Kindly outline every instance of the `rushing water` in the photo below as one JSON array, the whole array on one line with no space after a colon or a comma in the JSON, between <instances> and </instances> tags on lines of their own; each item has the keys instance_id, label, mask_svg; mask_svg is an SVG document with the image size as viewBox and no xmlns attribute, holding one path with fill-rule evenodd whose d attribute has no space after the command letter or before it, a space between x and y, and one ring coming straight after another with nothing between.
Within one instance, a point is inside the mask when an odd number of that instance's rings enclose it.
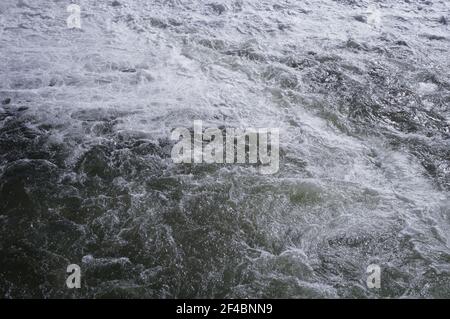
<instances>
[{"instance_id":1,"label":"rushing water","mask_svg":"<svg viewBox=\"0 0 450 319\"><path fill-rule=\"evenodd\" d=\"M0 296L9 298L38 297L139 297L161 298L182 297L306 297L450 297L450 32L450 5L449 1L344 0L274 1L262 0L162 0L74 1L81 6L81 29L67 29L67 0L1 0L0 9ZM252 165L174 164L170 158L172 129L192 126L193 120L202 120L206 127L280 127L280 171L273 175L261 175ZM67 264L79 264L82 270L82 289L69 290L65 286ZM381 289L366 288L366 267L371 264L381 265Z\"/></svg>"}]
</instances>

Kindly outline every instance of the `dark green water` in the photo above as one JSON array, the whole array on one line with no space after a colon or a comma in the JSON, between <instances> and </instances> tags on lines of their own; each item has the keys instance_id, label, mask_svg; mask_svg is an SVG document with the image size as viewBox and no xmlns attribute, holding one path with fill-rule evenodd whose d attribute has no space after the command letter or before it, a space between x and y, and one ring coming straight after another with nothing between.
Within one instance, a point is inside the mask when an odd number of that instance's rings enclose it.
<instances>
[{"instance_id":1,"label":"dark green water","mask_svg":"<svg viewBox=\"0 0 450 319\"><path fill-rule=\"evenodd\" d=\"M17 1L3 0L0 4L0 248L0 296L6 298L105 297L168 298L197 297L245 298L388 297L450 298L450 151L449 4L444 1L239 1L122 1L114 7L110 1L80 1L82 30L68 30L65 1ZM170 157L173 144L169 134L176 127L192 127L193 120L202 120L206 127L280 127L280 171L273 175L260 175L252 165L174 164ZM67 265L79 264L82 272L82 289L72 290L65 287ZM371 264L381 265L381 289L366 288L366 267Z\"/></svg>"}]
</instances>

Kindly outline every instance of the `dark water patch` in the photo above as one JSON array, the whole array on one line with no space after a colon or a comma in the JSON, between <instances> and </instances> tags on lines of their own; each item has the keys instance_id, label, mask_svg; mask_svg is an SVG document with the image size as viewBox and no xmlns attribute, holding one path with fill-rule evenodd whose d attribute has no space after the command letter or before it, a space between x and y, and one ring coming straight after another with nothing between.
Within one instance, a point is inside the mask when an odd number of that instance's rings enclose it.
<instances>
[{"instance_id":1,"label":"dark water patch","mask_svg":"<svg viewBox=\"0 0 450 319\"><path fill-rule=\"evenodd\" d=\"M218 3L210 3L206 5L208 6L207 7L211 8L212 11L218 15L220 15L227 11L227 7L225 5Z\"/></svg>"},{"instance_id":2,"label":"dark water patch","mask_svg":"<svg viewBox=\"0 0 450 319\"><path fill-rule=\"evenodd\" d=\"M350 234L339 234L329 238L321 244L319 256L320 262L317 269L319 276L328 273L333 274L333 276L327 275L325 276L335 278L331 284L336 288L342 297L348 297L352 294L356 294L360 297L373 297L374 292L378 297L401 297L406 291L406 284L402 288L400 277L406 282L412 279L407 269L403 270L399 270L400 268L383 264L379 265L385 269L391 270L384 273L382 279L393 279L394 272L397 274L395 280L392 280L379 290L368 290L364 282L366 269L358 265L375 263L379 264L381 260L392 260L401 256L412 259L417 258L415 254L413 245L409 242L407 238L398 238L397 231L393 230L392 232L385 232L381 234L370 233ZM355 288L348 289L351 285Z\"/></svg>"},{"instance_id":3,"label":"dark water patch","mask_svg":"<svg viewBox=\"0 0 450 319\"><path fill-rule=\"evenodd\" d=\"M444 36L432 34L421 34L420 36L425 38L429 40L443 41L448 39Z\"/></svg>"},{"instance_id":4,"label":"dark water patch","mask_svg":"<svg viewBox=\"0 0 450 319\"><path fill-rule=\"evenodd\" d=\"M263 79L269 83L274 83L282 88L287 89L295 89L299 83L296 75L295 74L285 70L271 66L268 66L262 74Z\"/></svg>"}]
</instances>

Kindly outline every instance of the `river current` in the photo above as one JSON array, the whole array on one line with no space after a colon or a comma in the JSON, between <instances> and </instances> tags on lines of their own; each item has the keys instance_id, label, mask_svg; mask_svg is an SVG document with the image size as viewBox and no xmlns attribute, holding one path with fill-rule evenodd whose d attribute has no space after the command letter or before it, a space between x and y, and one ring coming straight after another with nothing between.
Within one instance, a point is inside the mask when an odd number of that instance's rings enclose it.
<instances>
[{"instance_id":1,"label":"river current","mask_svg":"<svg viewBox=\"0 0 450 319\"><path fill-rule=\"evenodd\" d=\"M309 298L450 297L450 31L450 1L338 0L281 1L263 0L165 0L73 1L81 8L81 29L67 27L69 0L1 0L0 9L0 295L5 298L106 297L141 298ZM253 165L175 164L171 158L171 132L178 127L192 127L194 120L202 120L205 127L280 128L280 171L264 176ZM66 289L66 266L78 263L82 272L82 289ZM366 267L375 264L381 267L381 289L368 289Z\"/></svg>"}]
</instances>

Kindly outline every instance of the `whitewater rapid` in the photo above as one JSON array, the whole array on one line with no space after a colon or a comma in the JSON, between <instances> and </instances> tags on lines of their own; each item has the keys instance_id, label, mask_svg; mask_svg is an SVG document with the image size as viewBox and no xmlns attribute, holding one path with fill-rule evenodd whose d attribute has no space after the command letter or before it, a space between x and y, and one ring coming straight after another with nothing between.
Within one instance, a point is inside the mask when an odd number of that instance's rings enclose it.
<instances>
[{"instance_id":1,"label":"whitewater rapid","mask_svg":"<svg viewBox=\"0 0 450 319\"><path fill-rule=\"evenodd\" d=\"M450 64L449 1L340 0L278 1L241 0L225 1L181 0L75 1L81 8L81 29L67 28L69 1L2 0L0 4L0 260L0 295L7 298L42 297L232 298L397 297L450 297ZM171 159L171 132L178 127L191 128L197 119L207 127L280 128L280 165L277 174L263 175L252 165L176 164ZM81 265L83 288L71 291L64 286L67 264ZM382 268L381 289L368 289L366 268L373 263Z\"/></svg>"}]
</instances>

